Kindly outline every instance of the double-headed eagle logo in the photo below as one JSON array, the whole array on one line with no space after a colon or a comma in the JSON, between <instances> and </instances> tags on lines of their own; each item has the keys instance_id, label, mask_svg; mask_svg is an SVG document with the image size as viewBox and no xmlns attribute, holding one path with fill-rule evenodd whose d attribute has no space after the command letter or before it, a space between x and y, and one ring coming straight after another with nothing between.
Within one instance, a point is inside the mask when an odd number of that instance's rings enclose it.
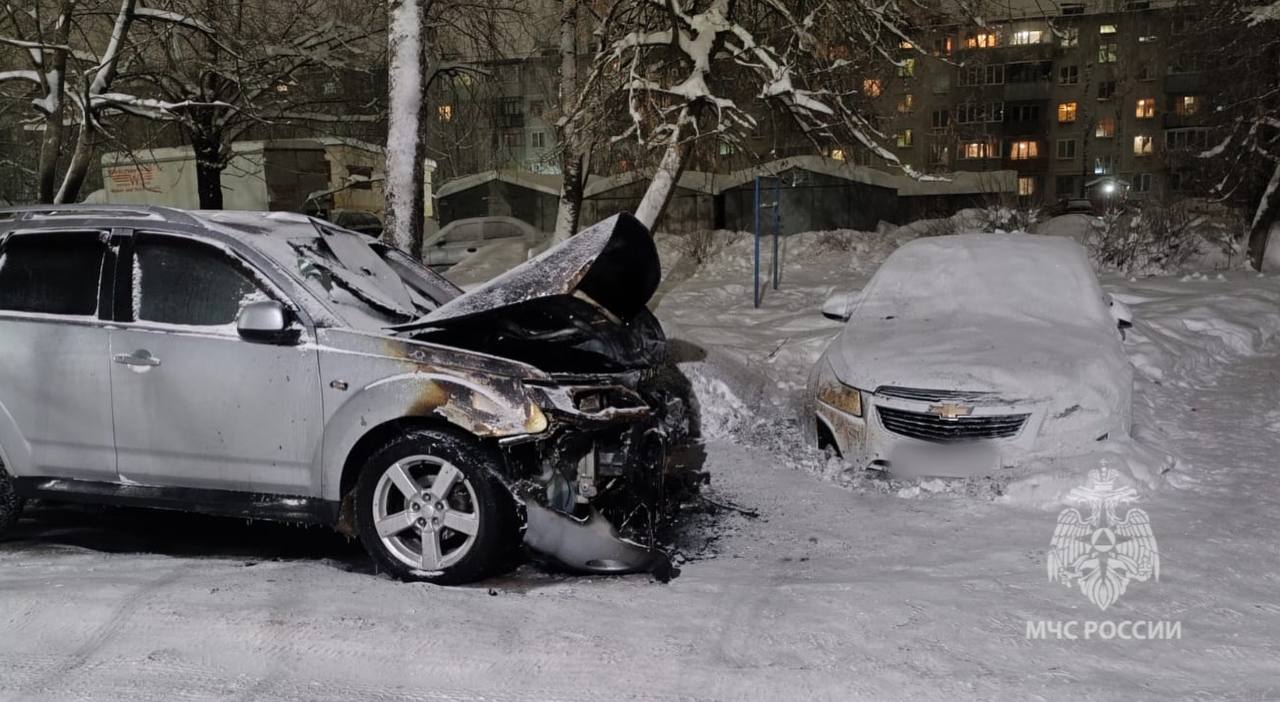
<instances>
[{"instance_id":1,"label":"double-headed eagle logo","mask_svg":"<svg viewBox=\"0 0 1280 702\"><path fill-rule=\"evenodd\" d=\"M1122 517L1116 517L1119 505L1136 501L1139 494L1131 487L1116 487L1116 476L1104 460L1099 468L1089 472L1089 485L1071 490L1066 500L1088 507L1089 516L1083 517L1079 509L1067 507L1059 515L1047 560L1048 578L1069 587L1075 583L1090 601L1105 610L1123 594L1131 581L1159 580L1159 557L1157 545L1147 513L1139 508L1128 509Z\"/></svg>"}]
</instances>

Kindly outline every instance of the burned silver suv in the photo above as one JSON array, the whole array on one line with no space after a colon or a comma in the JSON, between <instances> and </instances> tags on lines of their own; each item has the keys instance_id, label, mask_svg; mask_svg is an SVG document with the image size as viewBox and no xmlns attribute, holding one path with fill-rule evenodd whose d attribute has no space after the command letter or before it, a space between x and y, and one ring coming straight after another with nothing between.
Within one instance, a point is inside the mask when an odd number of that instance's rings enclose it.
<instances>
[{"instance_id":1,"label":"burned silver suv","mask_svg":"<svg viewBox=\"0 0 1280 702\"><path fill-rule=\"evenodd\" d=\"M662 484L666 449L687 428L683 399L662 380L665 338L646 305L660 278L656 248L644 227L625 214L606 220L467 295L391 246L320 220L288 213L190 212L161 208L60 206L0 210L0 531L14 523L26 498L106 503L329 525L359 538L379 567L400 578L457 584L486 576L523 543L575 569L612 572L662 567L661 553L619 536L607 515L652 519ZM632 533L651 531L639 522L624 525Z\"/></svg>"}]
</instances>

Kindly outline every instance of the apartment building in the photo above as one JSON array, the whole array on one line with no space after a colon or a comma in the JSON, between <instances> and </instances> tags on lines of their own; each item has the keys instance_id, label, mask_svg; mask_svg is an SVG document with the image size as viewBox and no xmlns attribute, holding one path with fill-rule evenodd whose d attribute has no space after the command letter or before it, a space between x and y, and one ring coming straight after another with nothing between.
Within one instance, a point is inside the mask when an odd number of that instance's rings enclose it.
<instances>
[{"instance_id":1,"label":"apartment building","mask_svg":"<svg viewBox=\"0 0 1280 702\"><path fill-rule=\"evenodd\" d=\"M1210 106L1196 60L1194 6L1185 2L1103 0L1092 2L1033 3L983 27L938 27L921 34L923 46L902 45L899 66L864 81L864 93L877 97L883 123L898 156L905 162L930 171L1009 169L1019 172L1018 193L1027 204L1044 204L1072 198L1175 198L1187 186L1187 152L1205 147L1209 135L1202 122Z\"/></svg>"}]
</instances>

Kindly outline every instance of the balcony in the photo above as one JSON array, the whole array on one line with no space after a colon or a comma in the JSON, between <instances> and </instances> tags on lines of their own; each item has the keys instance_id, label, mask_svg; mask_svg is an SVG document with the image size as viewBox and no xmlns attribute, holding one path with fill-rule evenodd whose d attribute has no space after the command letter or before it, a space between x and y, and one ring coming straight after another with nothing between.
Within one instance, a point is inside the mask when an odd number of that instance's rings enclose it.
<instances>
[{"instance_id":1,"label":"balcony","mask_svg":"<svg viewBox=\"0 0 1280 702\"><path fill-rule=\"evenodd\" d=\"M1004 90L1004 101L1009 102L1044 101L1051 99L1052 89L1052 83L1047 80L1038 81L1011 83L1006 84Z\"/></svg>"},{"instance_id":2,"label":"balcony","mask_svg":"<svg viewBox=\"0 0 1280 702\"><path fill-rule=\"evenodd\" d=\"M1163 127L1166 129L1177 129L1181 128L1201 126L1204 121L1202 113L1183 114L1179 114L1175 112L1167 112L1163 117Z\"/></svg>"},{"instance_id":3,"label":"balcony","mask_svg":"<svg viewBox=\"0 0 1280 702\"><path fill-rule=\"evenodd\" d=\"M1188 73L1184 74L1175 74L1166 76L1164 86L1165 92L1174 94L1185 93L1195 93L1204 91L1204 82L1203 75L1199 73Z\"/></svg>"}]
</instances>

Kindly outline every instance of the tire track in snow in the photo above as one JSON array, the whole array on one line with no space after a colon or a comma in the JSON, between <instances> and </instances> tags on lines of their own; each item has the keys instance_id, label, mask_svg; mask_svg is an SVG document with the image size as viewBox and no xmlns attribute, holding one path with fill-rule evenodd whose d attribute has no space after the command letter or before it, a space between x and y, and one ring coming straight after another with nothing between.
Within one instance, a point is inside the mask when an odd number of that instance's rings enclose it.
<instances>
[{"instance_id":1,"label":"tire track in snow","mask_svg":"<svg viewBox=\"0 0 1280 702\"><path fill-rule=\"evenodd\" d=\"M87 665L98 652L120 633L122 629L136 613L147 597L177 581L188 566L180 563L159 577L145 583L128 594L107 619L95 629L93 634L61 663L18 692L17 699L37 698L69 688L76 673Z\"/></svg>"}]
</instances>

